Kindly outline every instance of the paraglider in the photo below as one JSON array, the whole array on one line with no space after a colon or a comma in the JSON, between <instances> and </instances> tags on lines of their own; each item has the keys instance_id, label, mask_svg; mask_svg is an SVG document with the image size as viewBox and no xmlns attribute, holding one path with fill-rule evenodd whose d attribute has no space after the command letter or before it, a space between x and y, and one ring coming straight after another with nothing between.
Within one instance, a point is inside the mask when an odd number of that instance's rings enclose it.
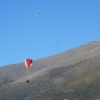
<instances>
[{"instance_id":1,"label":"paraglider","mask_svg":"<svg viewBox=\"0 0 100 100\"><path fill-rule=\"evenodd\" d=\"M35 16L36 14L37 19L39 19L40 13L36 13Z\"/></svg>"},{"instance_id":2,"label":"paraglider","mask_svg":"<svg viewBox=\"0 0 100 100\"><path fill-rule=\"evenodd\" d=\"M32 64L32 59L25 59L24 64L25 62L25 67L27 68L27 72L30 72L29 71L29 70ZM28 83L29 81L30 80L25 81ZM28 73L28 74L29 74L30 73Z\"/></svg>"},{"instance_id":3,"label":"paraglider","mask_svg":"<svg viewBox=\"0 0 100 100\"><path fill-rule=\"evenodd\" d=\"M29 69L32 64L32 59L25 59L25 64L26 68L28 68Z\"/></svg>"}]
</instances>

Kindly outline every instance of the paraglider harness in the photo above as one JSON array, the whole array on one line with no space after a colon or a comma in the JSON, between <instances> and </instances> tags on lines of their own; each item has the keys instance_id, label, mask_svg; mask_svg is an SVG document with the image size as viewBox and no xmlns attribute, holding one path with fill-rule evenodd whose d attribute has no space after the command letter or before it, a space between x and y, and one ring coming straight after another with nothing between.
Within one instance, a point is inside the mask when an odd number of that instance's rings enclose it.
<instances>
[{"instance_id":1,"label":"paraglider harness","mask_svg":"<svg viewBox=\"0 0 100 100\"><path fill-rule=\"evenodd\" d=\"M25 82L29 83L29 80L28 80Z\"/></svg>"}]
</instances>

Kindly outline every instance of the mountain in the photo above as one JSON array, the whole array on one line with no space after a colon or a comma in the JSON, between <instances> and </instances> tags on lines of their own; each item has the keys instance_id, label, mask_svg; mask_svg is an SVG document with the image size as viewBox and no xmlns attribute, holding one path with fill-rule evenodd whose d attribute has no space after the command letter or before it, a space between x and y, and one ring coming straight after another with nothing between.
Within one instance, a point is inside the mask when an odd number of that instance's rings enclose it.
<instances>
[{"instance_id":1,"label":"mountain","mask_svg":"<svg viewBox=\"0 0 100 100\"><path fill-rule=\"evenodd\" d=\"M27 74L27 70L26 70L23 62L19 64L14 64L6 66L0 67L0 85L1 83L0 92L0 100L100 100L100 95L99 97L100 91L100 41L93 41L95 42L90 42L88 43L73 49L63 52L59 54L44 58L36 60L33 61L33 64L31 68L30 67L30 72L28 76ZM27 80L27 78L31 79L29 83L24 82Z\"/></svg>"}]
</instances>

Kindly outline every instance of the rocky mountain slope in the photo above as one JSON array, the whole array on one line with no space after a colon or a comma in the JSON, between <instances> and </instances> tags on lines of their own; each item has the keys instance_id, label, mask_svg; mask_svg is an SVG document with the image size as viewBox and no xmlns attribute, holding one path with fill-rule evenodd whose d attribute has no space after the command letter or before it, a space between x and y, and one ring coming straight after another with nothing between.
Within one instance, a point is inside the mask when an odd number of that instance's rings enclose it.
<instances>
[{"instance_id":1,"label":"rocky mountain slope","mask_svg":"<svg viewBox=\"0 0 100 100\"><path fill-rule=\"evenodd\" d=\"M24 63L17 64L6 66L0 68L0 80L1 84L0 91L0 100L99 100L100 98L100 51L100 42L98 41L94 42L91 42L81 46L65 52L59 54L33 61L33 66L32 66L30 71L30 75L28 77L24 66ZM30 78L30 82L28 83L27 83L24 81L28 78L26 77Z\"/></svg>"},{"instance_id":2,"label":"rocky mountain slope","mask_svg":"<svg viewBox=\"0 0 100 100\"><path fill-rule=\"evenodd\" d=\"M96 55L100 54L100 42L98 41L94 42L91 42L81 46L68 51L66 51L62 53L48 57L36 60L33 61L33 64L31 68L30 69L29 75L30 73L30 75L33 74L32 76L34 76L35 74L35 76L45 71L46 70L50 69L54 67L66 66L74 64L79 61L85 59L92 57ZM23 62L19 64L14 64L1 67L0 68L0 85L2 85L6 84L10 82L13 82L19 79L24 78L24 80L27 75L27 72Z\"/></svg>"}]
</instances>

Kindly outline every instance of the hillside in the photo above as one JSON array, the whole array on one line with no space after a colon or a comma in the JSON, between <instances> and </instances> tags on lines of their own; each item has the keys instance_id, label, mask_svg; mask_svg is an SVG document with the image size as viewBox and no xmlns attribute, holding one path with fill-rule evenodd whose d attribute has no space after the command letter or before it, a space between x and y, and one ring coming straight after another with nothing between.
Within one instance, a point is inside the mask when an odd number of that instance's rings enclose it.
<instances>
[{"instance_id":1,"label":"hillside","mask_svg":"<svg viewBox=\"0 0 100 100\"><path fill-rule=\"evenodd\" d=\"M0 92L0 100L100 100L100 46L99 41L95 41L97 42L91 42L81 46L73 49L50 57L44 58L37 60L35 60L33 66L31 67L30 74L31 75L27 76L26 71L24 67L24 63L16 64L11 65L2 67L0 69L0 79L1 83ZM28 77L30 78L30 82L28 83L24 82L27 78ZM6 74L3 72L5 72L8 71ZM18 69L20 71L17 73ZM8 80L5 80L5 76L6 76L6 79ZM14 73L15 70L15 75ZM2 75L1 73L2 71Z\"/></svg>"},{"instance_id":2,"label":"hillside","mask_svg":"<svg viewBox=\"0 0 100 100\"><path fill-rule=\"evenodd\" d=\"M49 69L56 67L66 66L74 64L80 61L81 60L89 58L94 56L100 54L100 41L94 41L96 42L91 42L78 47L71 50L66 51L59 54L58 54L48 57L40 59L34 60L33 63L32 67L30 69L30 73L28 74L32 75L32 78L35 74L35 76ZM0 85L2 85L10 83L16 81L16 80L24 78L24 80L27 75L27 72L23 62L19 64L14 64L1 67L0 68Z\"/></svg>"},{"instance_id":3,"label":"hillside","mask_svg":"<svg viewBox=\"0 0 100 100\"><path fill-rule=\"evenodd\" d=\"M21 82L13 84L5 85L7 86L2 86L0 89L0 100L37 100L64 100L65 97L68 100L75 100L73 99L82 100L99 100L100 98L100 61L100 55L87 59L83 60L75 64L70 66L66 66L55 68L52 69L41 75L36 77L36 78L31 79L30 83Z\"/></svg>"}]
</instances>

